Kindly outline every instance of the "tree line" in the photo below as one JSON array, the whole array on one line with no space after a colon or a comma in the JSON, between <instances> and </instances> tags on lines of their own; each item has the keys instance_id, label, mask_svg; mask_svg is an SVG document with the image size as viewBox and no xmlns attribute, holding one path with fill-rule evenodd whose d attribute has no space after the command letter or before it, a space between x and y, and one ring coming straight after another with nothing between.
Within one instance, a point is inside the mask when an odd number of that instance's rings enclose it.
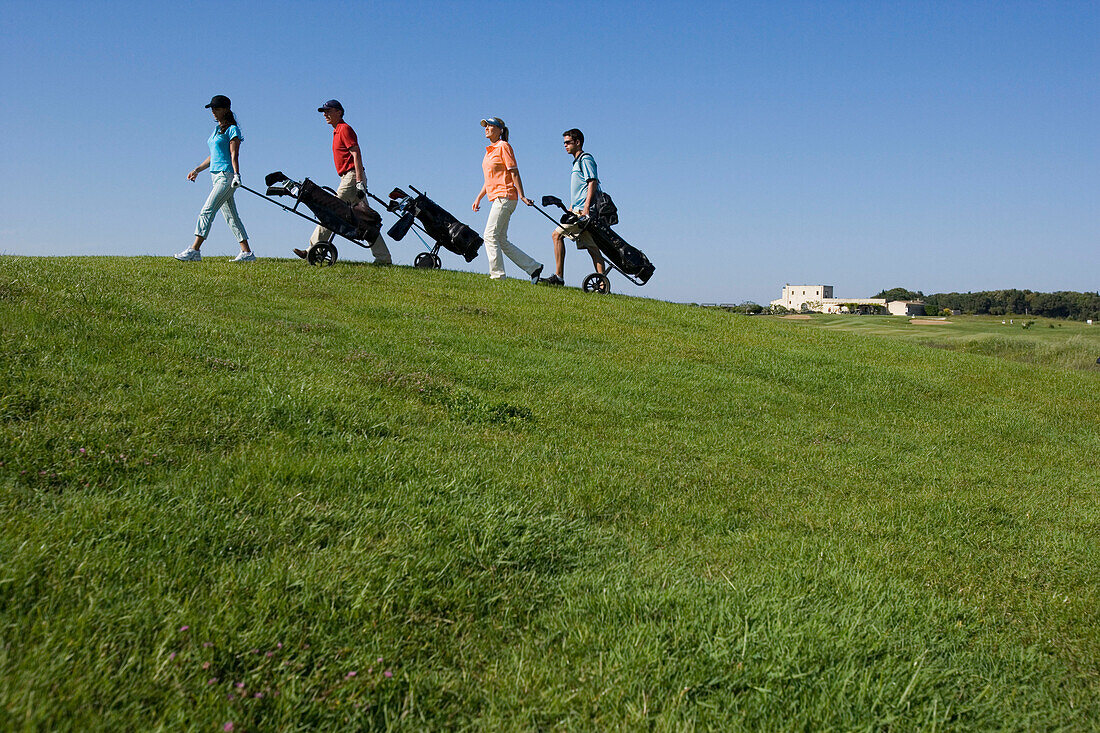
<instances>
[{"instance_id":1,"label":"tree line","mask_svg":"<svg viewBox=\"0 0 1100 733\"><path fill-rule=\"evenodd\" d=\"M927 295L902 288L892 288L870 297L892 300L924 300L926 314L937 315L946 310L958 310L965 314L994 315L1025 315L1078 320L1100 320L1100 292L1085 292L1063 291L1047 293L1013 289L962 293L938 293Z\"/></svg>"}]
</instances>

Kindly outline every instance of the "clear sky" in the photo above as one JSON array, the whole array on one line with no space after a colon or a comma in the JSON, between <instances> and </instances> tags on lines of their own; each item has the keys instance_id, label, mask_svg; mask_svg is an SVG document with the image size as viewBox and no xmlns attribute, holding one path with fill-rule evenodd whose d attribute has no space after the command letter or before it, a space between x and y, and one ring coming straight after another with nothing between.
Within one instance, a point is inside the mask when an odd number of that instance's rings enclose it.
<instances>
[{"instance_id":1,"label":"clear sky","mask_svg":"<svg viewBox=\"0 0 1100 733\"><path fill-rule=\"evenodd\" d=\"M3 0L0 253L170 255L188 245L210 181L186 182L186 173L204 159L212 120L204 106L213 94L229 95L246 137L240 155L245 184L260 188L264 174L276 170L335 186L329 131L316 109L326 98L340 98L364 149L370 188L378 194L412 183L480 232L489 209L469 210L481 183L482 117L493 114L507 121L528 195L567 195L570 163L560 133L578 126L620 211L619 233L651 257L657 273L643 289L612 275L614 291L688 302L768 302L788 283L832 283L839 297L865 297L894 286L933 292L1014 288L1095 291L1100 285L1100 2L617 2L263 2L105 3ZM311 225L242 190L237 203L258 255L285 257L308 239ZM521 205L512 220L509 239L543 262L552 262L549 221ZM238 249L220 216L202 252L228 256ZM586 254L570 250L565 278L574 285L591 269ZM391 247L397 262L409 264L422 246L412 235ZM444 251L444 267L488 273L484 256L470 265ZM338 239L342 258L370 259L368 252Z\"/></svg>"}]
</instances>

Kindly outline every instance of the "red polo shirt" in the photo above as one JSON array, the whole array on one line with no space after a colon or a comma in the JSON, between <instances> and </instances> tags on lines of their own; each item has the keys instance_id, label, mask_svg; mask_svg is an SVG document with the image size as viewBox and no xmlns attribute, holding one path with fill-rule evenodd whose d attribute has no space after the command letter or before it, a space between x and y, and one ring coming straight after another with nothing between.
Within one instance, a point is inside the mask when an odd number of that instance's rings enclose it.
<instances>
[{"instance_id":1,"label":"red polo shirt","mask_svg":"<svg viewBox=\"0 0 1100 733\"><path fill-rule=\"evenodd\" d=\"M333 134L333 154L335 166L338 174L342 176L348 172L354 170L354 162L351 150L358 147L357 137L353 129L346 122L342 121L335 126Z\"/></svg>"}]
</instances>

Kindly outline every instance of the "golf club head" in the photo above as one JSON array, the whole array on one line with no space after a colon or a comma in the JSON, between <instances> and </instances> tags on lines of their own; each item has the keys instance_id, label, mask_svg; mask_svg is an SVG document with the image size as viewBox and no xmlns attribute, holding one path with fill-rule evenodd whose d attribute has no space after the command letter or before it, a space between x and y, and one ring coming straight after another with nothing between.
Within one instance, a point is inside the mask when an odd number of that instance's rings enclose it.
<instances>
[{"instance_id":1,"label":"golf club head","mask_svg":"<svg viewBox=\"0 0 1100 733\"><path fill-rule=\"evenodd\" d=\"M566 208L560 198L550 195L544 195L541 200L541 205L545 207L546 206L556 206L560 207L564 209Z\"/></svg>"},{"instance_id":2,"label":"golf club head","mask_svg":"<svg viewBox=\"0 0 1100 733\"><path fill-rule=\"evenodd\" d=\"M388 230L387 235L395 241L399 241L404 238L413 224L414 218L413 213L406 213L398 219L398 221Z\"/></svg>"},{"instance_id":3,"label":"golf club head","mask_svg":"<svg viewBox=\"0 0 1100 733\"><path fill-rule=\"evenodd\" d=\"M565 211L567 212L563 213L560 219L560 223L565 226L569 226L578 223L580 219L575 213L570 211Z\"/></svg>"},{"instance_id":4,"label":"golf club head","mask_svg":"<svg viewBox=\"0 0 1100 733\"><path fill-rule=\"evenodd\" d=\"M409 196L402 189L398 188L394 188L389 194L389 198L393 199L406 198Z\"/></svg>"},{"instance_id":5,"label":"golf club head","mask_svg":"<svg viewBox=\"0 0 1100 733\"><path fill-rule=\"evenodd\" d=\"M269 173L265 178L265 185L270 186L283 181L288 180L288 177L280 171Z\"/></svg>"}]
</instances>

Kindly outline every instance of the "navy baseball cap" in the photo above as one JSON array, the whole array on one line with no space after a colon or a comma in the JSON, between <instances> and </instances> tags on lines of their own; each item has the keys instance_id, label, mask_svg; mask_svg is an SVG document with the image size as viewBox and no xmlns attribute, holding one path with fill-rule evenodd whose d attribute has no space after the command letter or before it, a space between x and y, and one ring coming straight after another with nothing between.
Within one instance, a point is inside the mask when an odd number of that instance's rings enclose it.
<instances>
[{"instance_id":1,"label":"navy baseball cap","mask_svg":"<svg viewBox=\"0 0 1100 733\"><path fill-rule=\"evenodd\" d=\"M326 101L322 106L318 108L318 112L323 112L327 109L336 110L342 111L343 113L344 109L339 101L334 99L329 99L331 100Z\"/></svg>"},{"instance_id":2,"label":"navy baseball cap","mask_svg":"<svg viewBox=\"0 0 1100 733\"><path fill-rule=\"evenodd\" d=\"M480 121L481 127L486 127L491 125L503 129L506 125L500 118L496 117L488 117Z\"/></svg>"},{"instance_id":3,"label":"navy baseball cap","mask_svg":"<svg viewBox=\"0 0 1100 733\"><path fill-rule=\"evenodd\" d=\"M205 108L231 108L231 101L227 96L221 95L214 95L209 104L205 105Z\"/></svg>"}]
</instances>

